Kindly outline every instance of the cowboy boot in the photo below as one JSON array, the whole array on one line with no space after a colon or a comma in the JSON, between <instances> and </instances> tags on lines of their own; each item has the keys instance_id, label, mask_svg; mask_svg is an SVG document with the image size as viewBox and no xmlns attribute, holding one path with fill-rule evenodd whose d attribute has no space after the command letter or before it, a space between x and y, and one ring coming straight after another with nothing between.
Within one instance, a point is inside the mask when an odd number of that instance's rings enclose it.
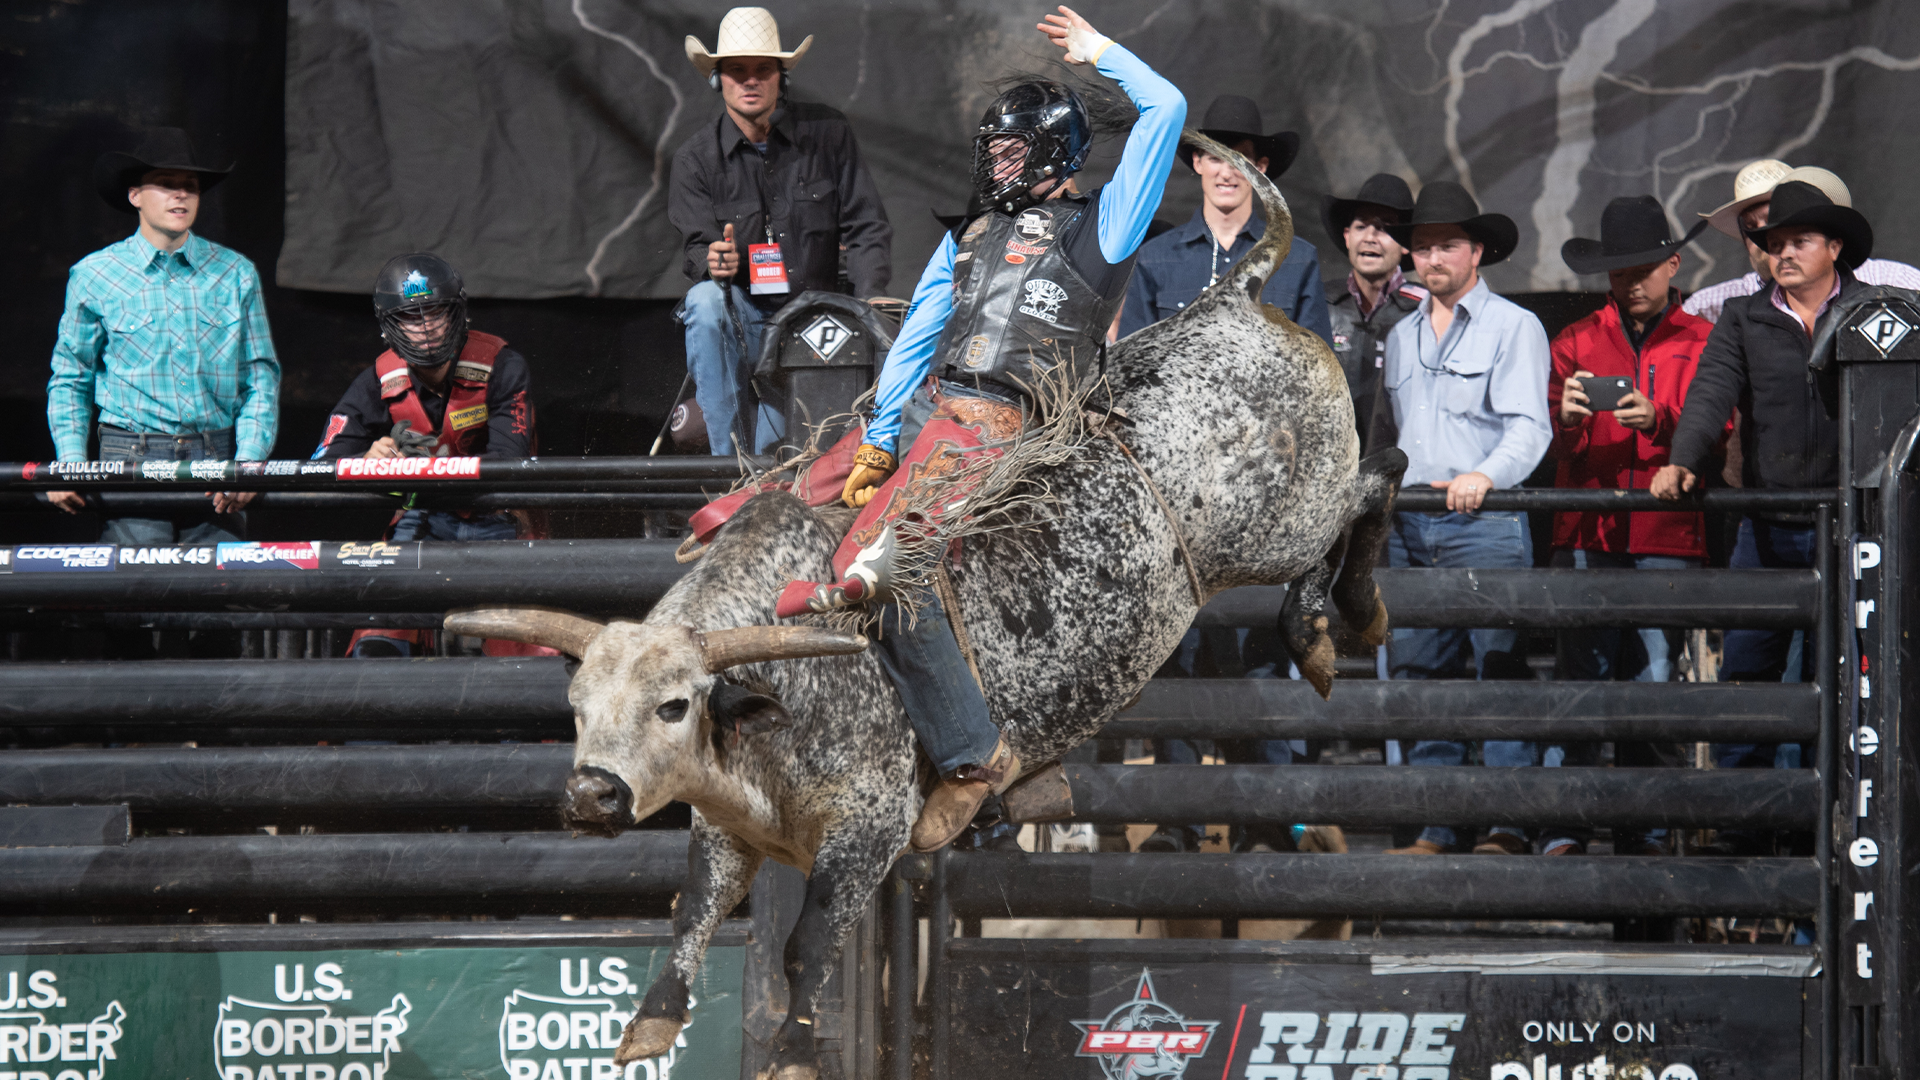
<instances>
[{"instance_id":1,"label":"cowboy boot","mask_svg":"<svg viewBox=\"0 0 1920 1080\"><path fill-rule=\"evenodd\" d=\"M933 852L947 845L967 827L988 795L1001 793L1020 775L1021 763L1002 737L984 765L966 766L939 782L927 798L912 830L911 845L918 852Z\"/></svg>"}]
</instances>

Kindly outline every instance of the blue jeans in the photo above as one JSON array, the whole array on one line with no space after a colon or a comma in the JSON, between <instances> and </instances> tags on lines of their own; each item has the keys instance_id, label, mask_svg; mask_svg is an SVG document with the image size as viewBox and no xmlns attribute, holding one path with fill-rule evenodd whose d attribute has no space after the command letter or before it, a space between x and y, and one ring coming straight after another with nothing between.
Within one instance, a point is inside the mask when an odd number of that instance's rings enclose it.
<instances>
[{"instance_id":1,"label":"blue jeans","mask_svg":"<svg viewBox=\"0 0 1920 1080\"><path fill-rule=\"evenodd\" d=\"M985 699L960 650L943 607L936 596L928 595L911 628L897 605L888 605L881 614L878 657L899 692L920 745L942 779L966 765L986 765L1000 739L1000 731L991 719Z\"/></svg>"},{"instance_id":2,"label":"blue jeans","mask_svg":"<svg viewBox=\"0 0 1920 1080\"><path fill-rule=\"evenodd\" d=\"M1395 513L1388 541L1389 564L1394 567L1471 568L1531 568L1532 544L1526 517L1520 513L1441 514ZM1529 678L1519 631L1510 629L1447 629L1394 629L1388 647L1389 674L1395 679L1478 678ZM1413 766L1463 765L1468 755L1465 742L1423 740L1416 743L1407 758ZM1529 742L1498 740L1483 743L1483 764L1498 767L1532 766L1538 764L1535 745ZM1459 839L1453 827L1428 826L1419 837L1451 849ZM1498 826L1491 831L1525 835L1518 827Z\"/></svg>"},{"instance_id":3,"label":"blue jeans","mask_svg":"<svg viewBox=\"0 0 1920 1080\"><path fill-rule=\"evenodd\" d=\"M1797 630L1727 630L1724 635L1724 657L1719 676L1721 681L1811 681L1813 656L1810 649L1800 648L1800 663L1790 666ZM1810 525L1783 525L1748 517L1740 523L1736 545L1729 558L1729 569L1812 568L1815 564L1815 528ZM1711 750L1719 767L1799 767L1802 754L1798 744L1714 744Z\"/></svg>"},{"instance_id":4,"label":"blue jeans","mask_svg":"<svg viewBox=\"0 0 1920 1080\"><path fill-rule=\"evenodd\" d=\"M516 540L516 525L511 515L504 511L464 518L454 513L414 509L403 512L393 526L391 538L393 542L426 541L458 542Z\"/></svg>"},{"instance_id":5,"label":"blue jeans","mask_svg":"<svg viewBox=\"0 0 1920 1080\"><path fill-rule=\"evenodd\" d=\"M1610 627L1567 630L1558 634L1555 678L1570 681L1671 682L1679 632L1661 628L1626 629ZM1697 569L1703 564L1699 557L1620 553L1574 549L1569 553L1575 569L1621 569L1666 570ZM1677 744L1637 742L1616 743L1616 764L1622 767L1685 767L1685 756ZM1565 745L1561 765L1587 767L1598 766L1600 745L1595 742ZM1543 842L1549 844L1562 837L1585 844L1591 837L1591 829L1562 827L1542 830ZM1658 841L1668 834L1665 828L1655 828L1641 834L1615 829L1615 850L1624 849L1622 840L1639 834Z\"/></svg>"},{"instance_id":6,"label":"blue jeans","mask_svg":"<svg viewBox=\"0 0 1920 1080\"><path fill-rule=\"evenodd\" d=\"M241 513L221 515L213 513L210 500L206 509L187 512L166 519L119 517L106 519L100 541L135 546L195 545L237 541L245 534L245 515ZM107 461L167 461L232 460L235 444L233 429L181 436L125 433L103 427L100 432L100 458Z\"/></svg>"},{"instance_id":7,"label":"blue jeans","mask_svg":"<svg viewBox=\"0 0 1920 1080\"><path fill-rule=\"evenodd\" d=\"M740 334L727 310L727 297L720 284L704 280L688 290L682 308L688 371L696 385L696 399L704 415L710 442L710 454L732 456L735 451L734 431L742 400L751 399L750 376L757 361L764 332L773 310L760 308L748 291L737 286L728 286L749 350L742 356ZM784 417L772 407L758 403L752 422L753 453L765 453L777 445L785 434ZM783 305L787 296L774 298Z\"/></svg>"}]
</instances>

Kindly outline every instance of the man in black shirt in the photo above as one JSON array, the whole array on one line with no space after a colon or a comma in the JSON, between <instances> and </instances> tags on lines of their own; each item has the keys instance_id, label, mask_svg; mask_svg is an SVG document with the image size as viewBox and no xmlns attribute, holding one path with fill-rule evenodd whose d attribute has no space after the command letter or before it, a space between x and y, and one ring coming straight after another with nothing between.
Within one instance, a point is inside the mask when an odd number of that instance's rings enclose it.
<instances>
[{"instance_id":1,"label":"man in black shirt","mask_svg":"<svg viewBox=\"0 0 1920 1080\"><path fill-rule=\"evenodd\" d=\"M695 282L682 304L688 367L707 426L712 454L769 451L786 434L780 410L769 405L751 405L748 378L767 321L782 305L806 290L839 291L842 250L853 295L879 297L889 283L891 229L845 116L827 106L787 101L787 73L811 46L811 36L792 51L781 51L776 22L764 8L734 8L723 19L714 53L689 35L686 54L724 99L725 113L696 131L674 156L668 216L684 237L686 276ZM749 281L735 281L744 263Z\"/></svg>"}]
</instances>

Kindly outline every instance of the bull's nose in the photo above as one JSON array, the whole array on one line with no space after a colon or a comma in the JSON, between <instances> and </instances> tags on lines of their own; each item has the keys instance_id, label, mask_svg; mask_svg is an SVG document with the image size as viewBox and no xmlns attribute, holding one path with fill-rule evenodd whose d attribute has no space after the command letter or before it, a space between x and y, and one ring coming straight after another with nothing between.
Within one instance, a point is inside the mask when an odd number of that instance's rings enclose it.
<instances>
[{"instance_id":1,"label":"bull's nose","mask_svg":"<svg viewBox=\"0 0 1920 1080\"><path fill-rule=\"evenodd\" d=\"M631 790L621 778L607 770L592 765L574 770L567 780L565 789L564 814L569 823L595 827L610 834L632 824L631 814L633 802Z\"/></svg>"}]
</instances>

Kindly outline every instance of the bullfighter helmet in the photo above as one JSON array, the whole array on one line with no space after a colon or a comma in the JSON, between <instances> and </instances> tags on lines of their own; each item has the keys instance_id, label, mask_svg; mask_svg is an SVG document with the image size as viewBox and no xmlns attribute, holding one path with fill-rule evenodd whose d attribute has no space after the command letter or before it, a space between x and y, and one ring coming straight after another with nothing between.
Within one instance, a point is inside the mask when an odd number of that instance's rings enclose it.
<instances>
[{"instance_id":1,"label":"bullfighter helmet","mask_svg":"<svg viewBox=\"0 0 1920 1080\"><path fill-rule=\"evenodd\" d=\"M1086 105L1072 89L1057 82L1038 80L1019 84L997 96L983 115L974 140L972 169L975 189L991 207L1012 214L1042 201L1032 188L1050 179L1063 181L1084 165L1093 140L1093 125ZM990 144L1008 135L1023 141L1025 154L1016 162L997 166Z\"/></svg>"},{"instance_id":2,"label":"bullfighter helmet","mask_svg":"<svg viewBox=\"0 0 1920 1080\"><path fill-rule=\"evenodd\" d=\"M433 253L418 252L401 255L389 260L378 274L372 299L384 340L410 366L433 367L455 359L463 349L468 335L467 298L461 276L447 261ZM399 324L404 315L420 315L444 307L450 316L447 332L438 344L427 348L415 345Z\"/></svg>"}]
</instances>

